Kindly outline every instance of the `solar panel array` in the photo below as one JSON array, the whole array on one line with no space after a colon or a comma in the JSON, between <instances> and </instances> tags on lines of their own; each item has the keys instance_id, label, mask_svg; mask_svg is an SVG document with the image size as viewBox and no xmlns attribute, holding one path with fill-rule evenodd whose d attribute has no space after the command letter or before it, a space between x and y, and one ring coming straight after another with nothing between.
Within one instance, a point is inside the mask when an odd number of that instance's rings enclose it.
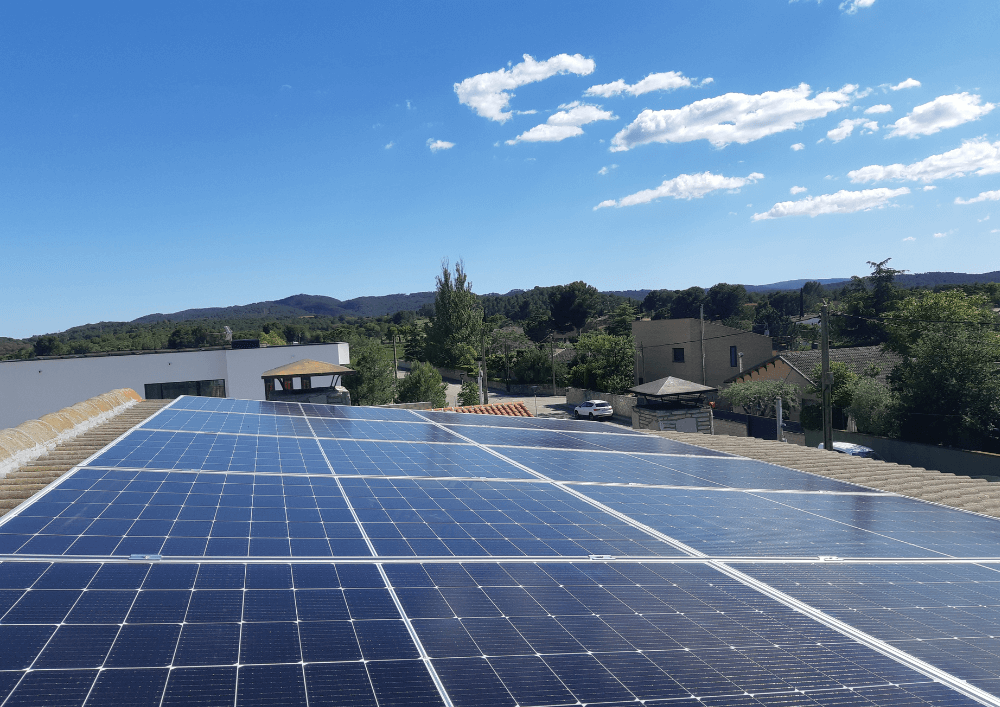
<instances>
[{"instance_id":1,"label":"solar panel array","mask_svg":"<svg viewBox=\"0 0 1000 707\"><path fill-rule=\"evenodd\" d=\"M449 707L599 705L1000 705L1000 523L992 519L599 423L186 397L178 399L0 520L0 700L3 705L444 705Z\"/></svg>"}]
</instances>

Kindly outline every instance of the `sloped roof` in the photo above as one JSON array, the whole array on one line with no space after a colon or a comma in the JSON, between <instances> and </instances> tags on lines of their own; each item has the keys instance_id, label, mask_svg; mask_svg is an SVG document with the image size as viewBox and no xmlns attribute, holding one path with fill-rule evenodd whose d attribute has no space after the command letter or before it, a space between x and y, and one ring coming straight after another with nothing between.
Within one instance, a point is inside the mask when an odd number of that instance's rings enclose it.
<instances>
[{"instance_id":1,"label":"sloped roof","mask_svg":"<svg viewBox=\"0 0 1000 707\"><path fill-rule=\"evenodd\" d=\"M498 403L482 405L435 408L434 411L497 415L521 417L533 417L522 400L511 403Z\"/></svg>"},{"instance_id":2,"label":"sloped roof","mask_svg":"<svg viewBox=\"0 0 1000 707\"><path fill-rule=\"evenodd\" d=\"M310 359L304 359L275 368L261 374L261 378L280 377L316 376L327 375L338 375L354 373L353 369L341 365L317 361Z\"/></svg>"},{"instance_id":3,"label":"sloped roof","mask_svg":"<svg viewBox=\"0 0 1000 707\"><path fill-rule=\"evenodd\" d=\"M716 390L716 388L699 384L671 376L628 389L638 395L655 396L663 396L704 393Z\"/></svg>"},{"instance_id":4,"label":"sloped roof","mask_svg":"<svg viewBox=\"0 0 1000 707\"><path fill-rule=\"evenodd\" d=\"M886 377L901 360L896 354L885 350L880 346L868 346L830 349L830 361L844 363L853 372L858 375L863 375L874 366L879 371L876 377L880 382L886 383ZM821 363L821 351L817 349L802 351L789 351L780 353L780 357L795 368L805 377L811 379L811 373L813 368Z\"/></svg>"}]
</instances>

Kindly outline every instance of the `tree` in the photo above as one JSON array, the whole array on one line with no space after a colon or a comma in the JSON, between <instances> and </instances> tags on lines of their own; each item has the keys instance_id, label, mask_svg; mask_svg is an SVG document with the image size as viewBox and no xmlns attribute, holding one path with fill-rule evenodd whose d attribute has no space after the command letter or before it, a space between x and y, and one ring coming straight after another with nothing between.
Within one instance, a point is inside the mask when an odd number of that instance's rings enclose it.
<instances>
[{"instance_id":1,"label":"tree","mask_svg":"<svg viewBox=\"0 0 1000 707\"><path fill-rule=\"evenodd\" d=\"M576 345L577 352L570 375L574 385L614 394L625 393L634 383L635 349L633 336L615 336L604 333L587 333L582 335Z\"/></svg>"},{"instance_id":2,"label":"tree","mask_svg":"<svg viewBox=\"0 0 1000 707\"><path fill-rule=\"evenodd\" d=\"M753 333L775 337L784 337L791 336L795 330L794 325L789 317L773 307L766 301L756 307L752 329Z\"/></svg>"},{"instance_id":3,"label":"tree","mask_svg":"<svg viewBox=\"0 0 1000 707\"><path fill-rule=\"evenodd\" d=\"M548 347L519 350L513 365L513 373L519 383L552 383L552 361ZM566 376L566 365L560 361L555 363L557 385L565 382Z\"/></svg>"},{"instance_id":4,"label":"tree","mask_svg":"<svg viewBox=\"0 0 1000 707\"><path fill-rule=\"evenodd\" d=\"M60 355L64 350L62 343L53 335L47 335L37 338L33 344L34 356L41 356Z\"/></svg>"},{"instance_id":5,"label":"tree","mask_svg":"<svg viewBox=\"0 0 1000 707\"><path fill-rule=\"evenodd\" d=\"M279 346L286 345L287 342L278 329L272 329L270 332L266 331L261 331L258 337L261 344L271 346Z\"/></svg>"},{"instance_id":6,"label":"tree","mask_svg":"<svg viewBox=\"0 0 1000 707\"><path fill-rule=\"evenodd\" d=\"M775 380L748 380L734 383L720 393L720 396L730 401L733 405L742 407L747 414L764 417L776 417L776 401L780 396L784 412L790 411L799 404L799 388L793 384L785 381Z\"/></svg>"},{"instance_id":7,"label":"tree","mask_svg":"<svg viewBox=\"0 0 1000 707\"><path fill-rule=\"evenodd\" d=\"M648 293L644 299L641 306L642 311L652 313L662 310L668 310L672 302L676 295L675 291L665 289L653 290Z\"/></svg>"},{"instance_id":8,"label":"tree","mask_svg":"<svg viewBox=\"0 0 1000 707\"><path fill-rule=\"evenodd\" d=\"M479 404L479 398L480 390L478 385L475 380L467 379L462 384L458 397L458 404L461 406L473 406Z\"/></svg>"},{"instance_id":9,"label":"tree","mask_svg":"<svg viewBox=\"0 0 1000 707\"><path fill-rule=\"evenodd\" d=\"M632 323L635 319L637 311L634 305L630 302L624 302L614 312L611 317L611 321L607 327L607 333L616 336L631 336L632 332Z\"/></svg>"},{"instance_id":10,"label":"tree","mask_svg":"<svg viewBox=\"0 0 1000 707\"><path fill-rule=\"evenodd\" d=\"M718 319L725 319L739 315L748 298L744 285L733 285L725 283L718 283L710 288L706 294L705 311L707 317Z\"/></svg>"},{"instance_id":11,"label":"tree","mask_svg":"<svg viewBox=\"0 0 1000 707\"><path fill-rule=\"evenodd\" d=\"M383 405L391 403L393 399L395 372L391 352L385 349L377 339L362 339L351 344L351 367L356 373L344 377L345 385L351 393L352 405Z\"/></svg>"},{"instance_id":12,"label":"tree","mask_svg":"<svg viewBox=\"0 0 1000 707\"><path fill-rule=\"evenodd\" d=\"M403 327L402 331L404 343L403 350L405 359L411 361L424 361L427 357L426 351L427 331L427 323L415 323L415 324Z\"/></svg>"},{"instance_id":13,"label":"tree","mask_svg":"<svg viewBox=\"0 0 1000 707\"><path fill-rule=\"evenodd\" d=\"M598 302L598 290L582 281L577 281L566 285L555 287L549 294L550 311L554 327L558 331L563 332L575 329L581 329L596 309Z\"/></svg>"},{"instance_id":14,"label":"tree","mask_svg":"<svg viewBox=\"0 0 1000 707\"><path fill-rule=\"evenodd\" d=\"M832 396L832 406L843 409L851 405L853 392L858 377L845 363L838 361L830 361L830 371L833 375ZM820 396L822 395L822 364L816 364L810 374L811 380L818 381L807 388L807 392Z\"/></svg>"},{"instance_id":15,"label":"tree","mask_svg":"<svg viewBox=\"0 0 1000 707\"><path fill-rule=\"evenodd\" d=\"M937 325L927 327L916 341L908 347L909 356L898 365L890 376L890 383L898 398L898 418L901 438L913 441L969 448L996 448L996 432L1000 424L1000 376L996 363L1000 358L1000 338L995 332L968 325Z\"/></svg>"},{"instance_id":16,"label":"tree","mask_svg":"<svg viewBox=\"0 0 1000 707\"><path fill-rule=\"evenodd\" d=\"M398 400L403 403L420 402L429 402L433 408L445 407L446 403L446 394L447 384L443 382L442 377L438 370L431 364L417 361L413 363L408 375L397 383L398 387Z\"/></svg>"},{"instance_id":17,"label":"tree","mask_svg":"<svg viewBox=\"0 0 1000 707\"><path fill-rule=\"evenodd\" d=\"M862 433L887 437L894 436L897 427L895 414L897 405L896 399L889 387L872 377L859 377L852 386L851 401L847 408L848 414L854 419L857 430Z\"/></svg>"},{"instance_id":18,"label":"tree","mask_svg":"<svg viewBox=\"0 0 1000 707\"><path fill-rule=\"evenodd\" d=\"M904 272L886 266L890 259L879 262L868 261L868 265L872 268L872 274L865 278L853 277L844 297L844 313L850 316L838 318L837 334L852 345L857 346L875 345L886 341L888 337L883 324L877 320L895 308L896 304L904 295L894 283L895 276Z\"/></svg>"},{"instance_id":19,"label":"tree","mask_svg":"<svg viewBox=\"0 0 1000 707\"><path fill-rule=\"evenodd\" d=\"M528 316L522 322L522 331L532 342L539 343L545 340L554 330L554 322L548 311L532 304L530 308Z\"/></svg>"},{"instance_id":20,"label":"tree","mask_svg":"<svg viewBox=\"0 0 1000 707\"><path fill-rule=\"evenodd\" d=\"M899 302L888 318L899 322L886 322L887 348L906 358L924 331L930 328L948 332L957 332L961 328L968 328L968 324L948 324L948 322L959 322L980 323L988 325L997 323L997 318L992 311L990 299L982 295L968 295L960 289L936 292L923 291L915 293Z\"/></svg>"},{"instance_id":21,"label":"tree","mask_svg":"<svg viewBox=\"0 0 1000 707\"><path fill-rule=\"evenodd\" d=\"M700 307L705 301L705 293L702 287L691 287L677 293L670 305L670 318L698 318L700 315Z\"/></svg>"},{"instance_id":22,"label":"tree","mask_svg":"<svg viewBox=\"0 0 1000 707\"><path fill-rule=\"evenodd\" d=\"M434 316L427 330L426 351L429 361L438 366L452 368L471 368L479 357L479 348L483 317L483 310L467 279L463 261L456 263L454 276L450 273L448 260L443 260L442 273L436 278L437 290L434 307Z\"/></svg>"}]
</instances>

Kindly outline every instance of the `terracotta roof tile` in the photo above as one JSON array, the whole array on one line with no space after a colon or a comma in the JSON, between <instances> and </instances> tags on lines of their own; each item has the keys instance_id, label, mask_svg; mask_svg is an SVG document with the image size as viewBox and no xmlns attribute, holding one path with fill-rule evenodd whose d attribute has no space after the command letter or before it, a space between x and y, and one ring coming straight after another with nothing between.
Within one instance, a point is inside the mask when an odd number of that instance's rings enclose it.
<instances>
[{"instance_id":1,"label":"terracotta roof tile","mask_svg":"<svg viewBox=\"0 0 1000 707\"><path fill-rule=\"evenodd\" d=\"M533 417L522 400L509 403L498 403L482 405L464 406L437 408L433 410L437 411L480 414L509 416L520 417Z\"/></svg>"}]
</instances>

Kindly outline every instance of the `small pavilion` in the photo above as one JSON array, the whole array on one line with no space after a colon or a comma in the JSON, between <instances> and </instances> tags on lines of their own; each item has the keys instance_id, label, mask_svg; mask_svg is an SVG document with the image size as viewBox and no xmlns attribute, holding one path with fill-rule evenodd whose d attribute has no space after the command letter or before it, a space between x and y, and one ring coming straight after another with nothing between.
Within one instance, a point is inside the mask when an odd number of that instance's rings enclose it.
<instances>
[{"instance_id":1,"label":"small pavilion","mask_svg":"<svg viewBox=\"0 0 1000 707\"><path fill-rule=\"evenodd\" d=\"M704 403L708 393L716 392L716 388L669 376L664 378L631 388L630 391L636 395L636 405L632 410L633 428L639 429L666 430L712 434L714 430L712 410Z\"/></svg>"},{"instance_id":2,"label":"small pavilion","mask_svg":"<svg viewBox=\"0 0 1000 707\"><path fill-rule=\"evenodd\" d=\"M342 376L355 373L353 369L341 365L307 359L304 359L263 372L261 376L264 382L266 400L286 399L289 395L313 393L320 393L340 388ZM313 388L313 378L331 376L331 385Z\"/></svg>"},{"instance_id":3,"label":"small pavilion","mask_svg":"<svg viewBox=\"0 0 1000 707\"><path fill-rule=\"evenodd\" d=\"M637 395L637 405L650 408L657 407L662 408L695 406L700 407L704 405L706 395L718 389L671 376L654 381L628 389Z\"/></svg>"}]
</instances>

